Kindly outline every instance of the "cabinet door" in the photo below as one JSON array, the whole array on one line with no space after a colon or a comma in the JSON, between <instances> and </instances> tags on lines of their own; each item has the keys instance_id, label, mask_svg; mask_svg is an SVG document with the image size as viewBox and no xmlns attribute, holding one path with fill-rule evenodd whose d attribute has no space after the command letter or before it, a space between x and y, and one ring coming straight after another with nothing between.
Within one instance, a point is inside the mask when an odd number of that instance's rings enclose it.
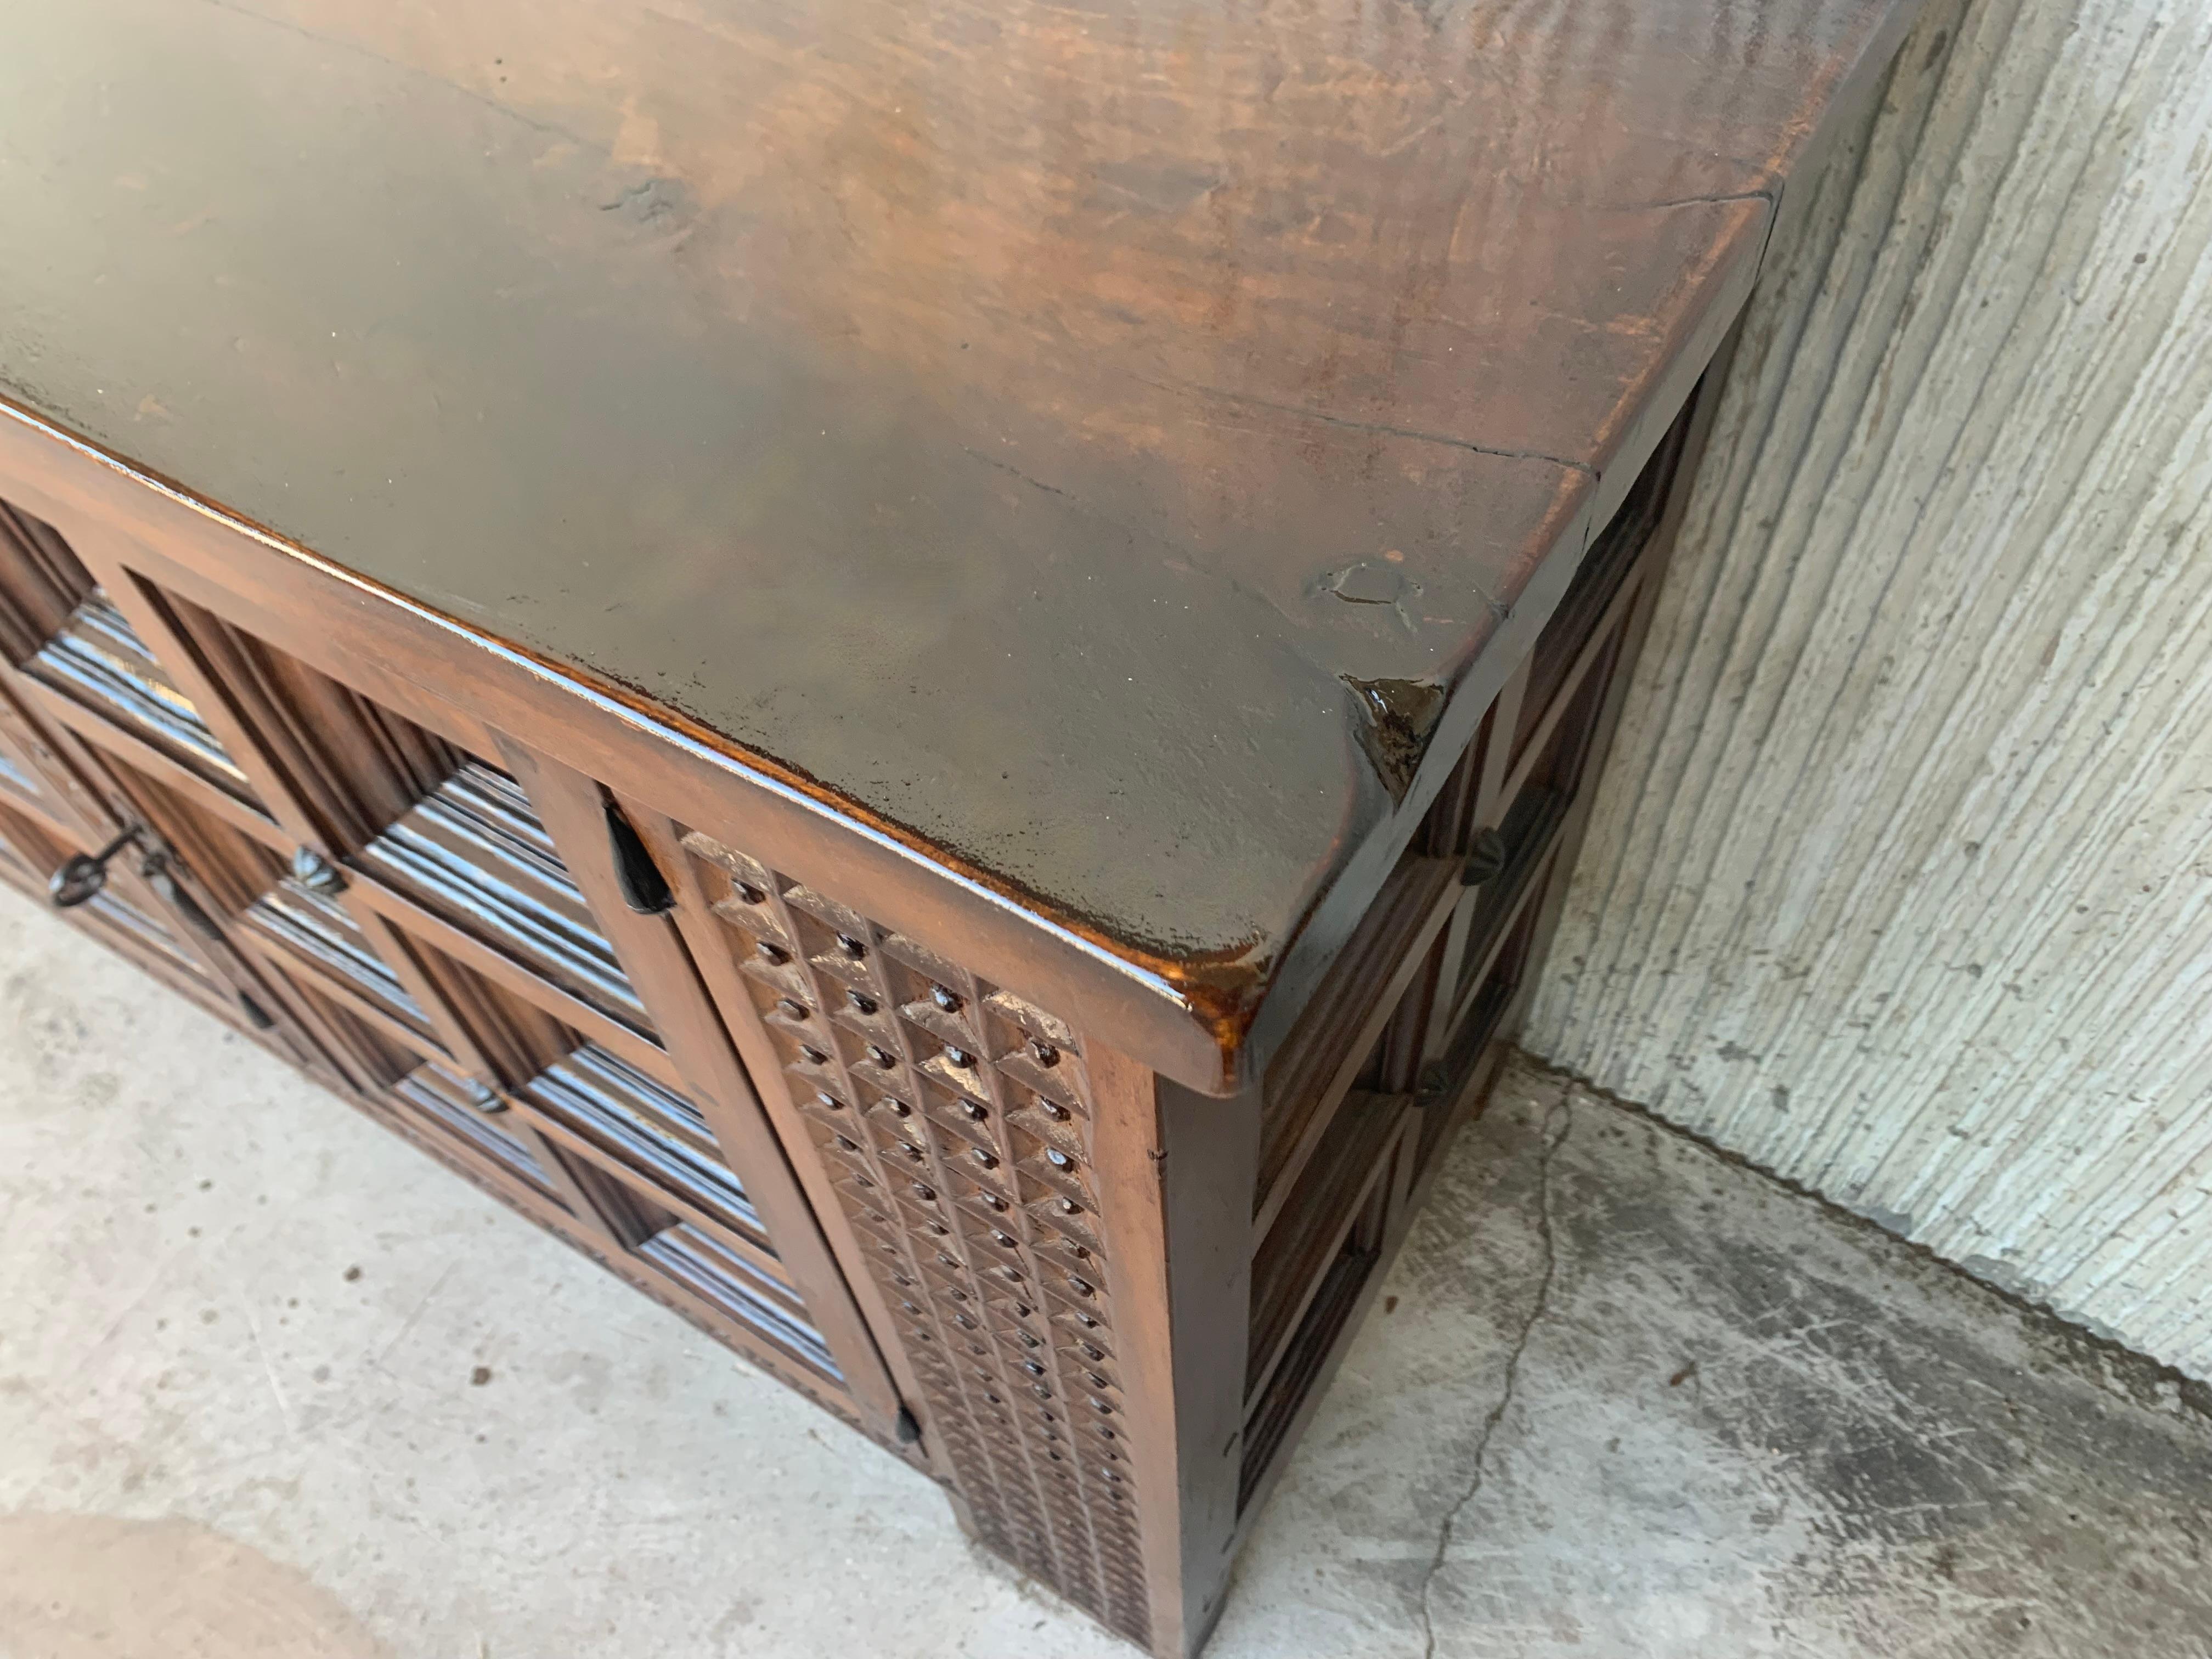
<instances>
[{"instance_id":1,"label":"cabinet door","mask_svg":"<svg viewBox=\"0 0 2212 1659\"><path fill-rule=\"evenodd\" d=\"M647 868L622 868L605 791L587 775L400 680L346 668L340 623L276 624L240 605L242 622L150 582L135 568L129 541L79 526L46 611L47 642L32 641L24 677L127 772L137 809L173 846L221 933L341 1086L378 1115L809 1396L910 1457L910 1420L836 1259L773 1133L672 921L631 905L624 881L651 880ZM115 675L62 672L91 653L51 641L96 636Z\"/></svg>"}]
</instances>

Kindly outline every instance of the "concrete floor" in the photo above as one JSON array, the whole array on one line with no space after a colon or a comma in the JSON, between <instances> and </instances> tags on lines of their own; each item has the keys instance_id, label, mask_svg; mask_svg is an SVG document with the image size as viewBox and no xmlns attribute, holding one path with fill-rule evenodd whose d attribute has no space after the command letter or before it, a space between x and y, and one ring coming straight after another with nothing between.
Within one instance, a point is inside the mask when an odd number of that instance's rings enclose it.
<instances>
[{"instance_id":1,"label":"concrete floor","mask_svg":"<svg viewBox=\"0 0 2212 1659\"><path fill-rule=\"evenodd\" d=\"M932 1486L15 896L0 894L0 1653L6 1659L432 1659L1127 1656L1129 1650L967 1546ZM2194 1394L1616 1106L1520 1071L1468 1134L1246 1554L1213 1656L2053 1656L2212 1654L2212 1577L2206 1572L2212 1429Z\"/></svg>"}]
</instances>

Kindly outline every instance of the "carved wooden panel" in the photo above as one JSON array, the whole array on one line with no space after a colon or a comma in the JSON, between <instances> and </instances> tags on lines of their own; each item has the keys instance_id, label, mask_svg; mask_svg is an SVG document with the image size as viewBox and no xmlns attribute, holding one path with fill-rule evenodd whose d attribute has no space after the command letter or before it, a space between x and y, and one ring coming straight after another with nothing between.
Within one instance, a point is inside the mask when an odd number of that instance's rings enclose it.
<instances>
[{"instance_id":1,"label":"carved wooden panel","mask_svg":"<svg viewBox=\"0 0 2212 1659\"><path fill-rule=\"evenodd\" d=\"M295 975L311 979L356 1012L424 1054L445 1055L446 1050L424 1009L340 902L289 874L258 898L240 918L242 940Z\"/></svg>"},{"instance_id":2,"label":"carved wooden panel","mask_svg":"<svg viewBox=\"0 0 2212 1659\"><path fill-rule=\"evenodd\" d=\"M970 975L957 963L696 830L684 837L759 1016L889 1304L927 1397L922 1407L982 1540L1133 1640L1149 1642L1149 1617L1138 1540L1136 1495L1091 1166L1093 1115L1080 1036L1061 1020Z\"/></svg>"},{"instance_id":3,"label":"carved wooden panel","mask_svg":"<svg viewBox=\"0 0 2212 1659\"><path fill-rule=\"evenodd\" d=\"M538 1144L509 1121L511 1111L489 1110L468 1082L433 1061L424 1061L390 1085L391 1093L418 1119L538 1192L544 1200L568 1208L556 1185Z\"/></svg>"},{"instance_id":4,"label":"carved wooden panel","mask_svg":"<svg viewBox=\"0 0 2212 1659\"><path fill-rule=\"evenodd\" d=\"M190 700L143 642L54 526L0 500L0 655L75 714L71 724L94 723L247 806L254 805L251 785Z\"/></svg>"},{"instance_id":5,"label":"carved wooden panel","mask_svg":"<svg viewBox=\"0 0 2212 1659\"><path fill-rule=\"evenodd\" d=\"M35 654L65 623L71 611L93 591L94 580L52 526L0 500L0 653L19 665Z\"/></svg>"},{"instance_id":6,"label":"carved wooden panel","mask_svg":"<svg viewBox=\"0 0 2212 1659\"><path fill-rule=\"evenodd\" d=\"M724 1161L707 1120L694 1103L597 1045L585 1043L538 1074L519 1093L538 1114L606 1159L618 1163L650 1182L672 1209L697 1217L773 1255L767 1229L734 1173Z\"/></svg>"},{"instance_id":7,"label":"carved wooden panel","mask_svg":"<svg viewBox=\"0 0 2212 1659\"><path fill-rule=\"evenodd\" d=\"M359 865L649 1042L658 1042L653 1025L604 933L523 793L510 775L485 762L464 756L453 773L357 854Z\"/></svg>"},{"instance_id":8,"label":"carved wooden panel","mask_svg":"<svg viewBox=\"0 0 2212 1659\"><path fill-rule=\"evenodd\" d=\"M182 692L109 599L96 589L83 600L24 667L28 676L118 726L169 759L241 801L252 802L252 793L244 775L208 726L199 711Z\"/></svg>"}]
</instances>

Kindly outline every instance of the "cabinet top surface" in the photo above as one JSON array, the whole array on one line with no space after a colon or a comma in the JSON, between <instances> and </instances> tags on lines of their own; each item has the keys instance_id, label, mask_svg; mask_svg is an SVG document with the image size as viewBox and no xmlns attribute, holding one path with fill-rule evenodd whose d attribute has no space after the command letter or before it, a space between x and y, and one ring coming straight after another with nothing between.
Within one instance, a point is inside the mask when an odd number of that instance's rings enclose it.
<instances>
[{"instance_id":1,"label":"cabinet top surface","mask_svg":"<svg viewBox=\"0 0 2212 1659\"><path fill-rule=\"evenodd\" d=\"M1396 811L1389 775L1552 550L1579 541L1607 464L1741 261L1757 258L1782 182L1844 82L1893 35L1893 0L74 0L21 9L0 70L0 392L27 411L358 574L650 703L1143 963L1233 996L1261 984L1322 893Z\"/></svg>"}]
</instances>

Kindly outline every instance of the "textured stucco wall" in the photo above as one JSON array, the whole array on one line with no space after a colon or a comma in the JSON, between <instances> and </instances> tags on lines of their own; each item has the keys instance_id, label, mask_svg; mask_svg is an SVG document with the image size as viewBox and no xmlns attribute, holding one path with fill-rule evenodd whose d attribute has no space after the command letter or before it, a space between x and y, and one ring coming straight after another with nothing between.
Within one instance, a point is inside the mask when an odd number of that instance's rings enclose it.
<instances>
[{"instance_id":1,"label":"textured stucco wall","mask_svg":"<svg viewBox=\"0 0 2212 1659\"><path fill-rule=\"evenodd\" d=\"M1939 0L1905 48L1875 125L1826 176L1802 240L1780 249L1753 311L1523 1042L1534 1052L1905 1233L1976 1272L2200 1376L2212 1376L2212 8L2197 0Z\"/></svg>"}]
</instances>

